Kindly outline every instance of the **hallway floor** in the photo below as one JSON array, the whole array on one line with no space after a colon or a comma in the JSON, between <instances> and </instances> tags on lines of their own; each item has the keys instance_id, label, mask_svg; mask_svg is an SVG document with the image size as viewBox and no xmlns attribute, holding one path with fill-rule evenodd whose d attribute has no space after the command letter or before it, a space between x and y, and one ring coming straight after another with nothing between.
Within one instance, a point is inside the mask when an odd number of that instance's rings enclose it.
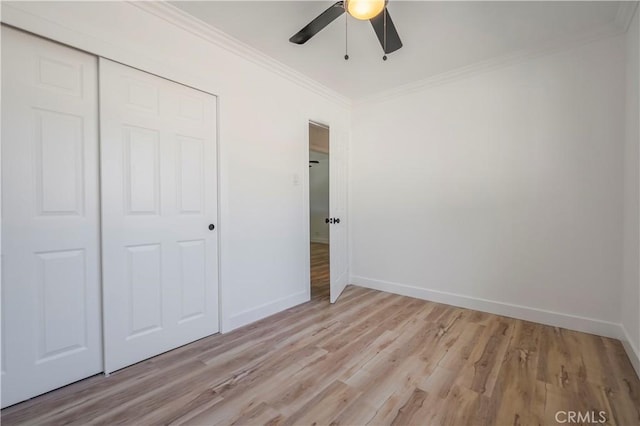
<instances>
[{"instance_id":1,"label":"hallway floor","mask_svg":"<svg viewBox=\"0 0 640 426\"><path fill-rule=\"evenodd\" d=\"M312 299L318 298L321 299L329 299L330 285L330 272L329 263L330 259L329 250L329 244L315 243L311 243L311 295Z\"/></svg>"}]
</instances>

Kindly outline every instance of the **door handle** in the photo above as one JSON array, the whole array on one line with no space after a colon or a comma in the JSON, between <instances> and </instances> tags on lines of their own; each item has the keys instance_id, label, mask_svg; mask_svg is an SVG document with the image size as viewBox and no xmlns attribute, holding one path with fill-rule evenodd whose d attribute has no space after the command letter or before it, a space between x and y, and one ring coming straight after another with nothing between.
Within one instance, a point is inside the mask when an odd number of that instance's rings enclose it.
<instances>
[{"instance_id":1,"label":"door handle","mask_svg":"<svg viewBox=\"0 0 640 426\"><path fill-rule=\"evenodd\" d=\"M209 224L208 228L211 232L212 231L215 229L215 225L213 224Z\"/></svg>"},{"instance_id":2,"label":"door handle","mask_svg":"<svg viewBox=\"0 0 640 426\"><path fill-rule=\"evenodd\" d=\"M338 224L340 223L340 219L339 218L335 218L334 221L334 223Z\"/></svg>"},{"instance_id":3,"label":"door handle","mask_svg":"<svg viewBox=\"0 0 640 426\"><path fill-rule=\"evenodd\" d=\"M334 218L326 218L325 221L325 223L333 224L334 222Z\"/></svg>"}]
</instances>

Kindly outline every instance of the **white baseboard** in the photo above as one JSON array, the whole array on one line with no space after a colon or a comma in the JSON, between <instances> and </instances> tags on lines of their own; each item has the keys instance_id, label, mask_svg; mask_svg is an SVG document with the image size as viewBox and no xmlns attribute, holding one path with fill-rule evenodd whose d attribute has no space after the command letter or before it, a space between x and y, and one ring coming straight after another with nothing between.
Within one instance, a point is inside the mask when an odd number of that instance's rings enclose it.
<instances>
[{"instance_id":1,"label":"white baseboard","mask_svg":"<svg viewBox=\"0 0 640 426\"><path fill-rule=\"evenodd\" d=\"M311 243L329 244L329 242L330 242L328 238L319 238L315 237L317 238L312 238L310 239Z\"/></svg>"},{"instance_id":2,"label":"white baseboard","mask_svg":"<svg viewBox=\"0 0 640 426\"><path fill-rule=\"evenodd\" d=\"M617 339L621 339L621 324L590 318L566 314L535 308L462 295L417 287L409 285L371 279L358 276L351 276L350 283L354 285L406 296L480 311L533 322Z\"/></svg>"},{"instance_id":3,"label":"white baseboard","mask_svg":"<svg viewBox=\"0 0 640 426\"><path fill-rule=\"evenodd\" d=\"M620 339L629 358L639 378L640 378L640 352L639 348L635 347L624 325L620 325L621 331L621 335Z\"/></svg>"},{"instance_id":4,"label":"white baseboard","mask_svg":"<svg viewBox=\"0 0 640 426\"><path fill-rule=\"evenodd\" d=\"M220 332L226 333L264 318L305 302L309 301L309 292L307 290L291 295L282 298L238 313L229 317L228 321L225 321L225 328Z\"/></svg>"}]
</instances>

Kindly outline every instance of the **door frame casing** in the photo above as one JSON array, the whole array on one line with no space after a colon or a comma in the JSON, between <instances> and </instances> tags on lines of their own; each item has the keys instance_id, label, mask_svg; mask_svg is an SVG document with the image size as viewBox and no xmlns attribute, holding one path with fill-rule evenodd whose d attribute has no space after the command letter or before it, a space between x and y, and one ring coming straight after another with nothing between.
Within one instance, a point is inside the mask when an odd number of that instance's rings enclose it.
<instances>
[{"instance_id":1,"label":"door frame casing","mask_svg":"<svg viewBox=\"0 0 640 426\"><path fill-rule=\"evenodd\" d=\"M304 274L303 278L306 285L307 296L307 300L311 300L311 280L310 271L311 265L310 258L311 254L310 249L311 240L310 231L310 176L308 164L310 152L310 137L309 126L314 125L321 126L329 129L329 147L331 146L331 141L332 135L331 126L328 121L317 120L307 117L305 129L305 146L304 151L305 159L301 162L303 165L302 183L303 189L303 222L304 246L302 251L304 255ZM329 169L331 166L330 157L331 153L329 148ZM329 228L329 241L331 238L331 228ZM331 175L329 172L329 179L331 179ZM331 186L329 181L329 191Z\"/></svg>"}]
</instances>

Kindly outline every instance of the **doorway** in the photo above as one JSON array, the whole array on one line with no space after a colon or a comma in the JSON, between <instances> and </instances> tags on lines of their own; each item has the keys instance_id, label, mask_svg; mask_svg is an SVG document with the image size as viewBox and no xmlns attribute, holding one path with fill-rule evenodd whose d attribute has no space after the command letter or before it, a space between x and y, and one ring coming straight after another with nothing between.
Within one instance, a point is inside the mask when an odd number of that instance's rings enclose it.
<instances>
[{"instance_id":1,"label":"doorway","mask_svg":"<svg viewBox=\"0 0 640 426\"><path fill-rule=\"evenodd\" d=\"M329 226L330 208L330 176L329 153L329 127L315 123L309 121L309 193L310 247L310 275L311 299L329 299L330 293L330 230Z\"/></svg>"}]
</instances>

